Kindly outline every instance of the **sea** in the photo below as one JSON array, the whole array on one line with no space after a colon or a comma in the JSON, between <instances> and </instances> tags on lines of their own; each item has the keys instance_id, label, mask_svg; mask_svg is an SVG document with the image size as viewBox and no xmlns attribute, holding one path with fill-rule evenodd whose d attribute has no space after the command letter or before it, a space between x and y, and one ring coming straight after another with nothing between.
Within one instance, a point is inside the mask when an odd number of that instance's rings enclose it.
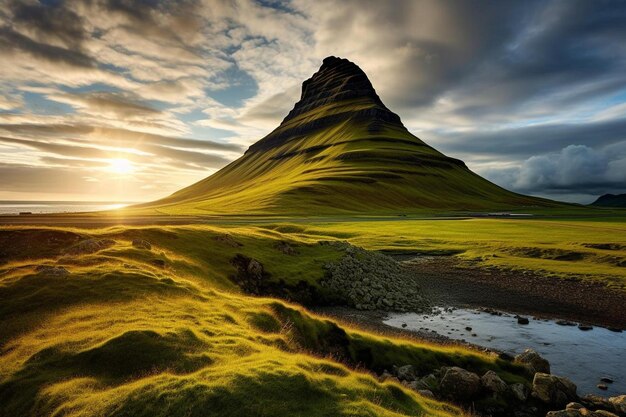
<instances>
[{"instance_id":1,"label":"sea","mask_svg":"<svg viewBox=\"0 0 626 417\"><path fill-rule=\"evenodd\" d=\"M39 214L50 213L67 213L86 212L119 209L136 202L104 202L82 201L6 201L0 201L0 215L7 215L25 213Z\"/></svg>"}]
</instances>

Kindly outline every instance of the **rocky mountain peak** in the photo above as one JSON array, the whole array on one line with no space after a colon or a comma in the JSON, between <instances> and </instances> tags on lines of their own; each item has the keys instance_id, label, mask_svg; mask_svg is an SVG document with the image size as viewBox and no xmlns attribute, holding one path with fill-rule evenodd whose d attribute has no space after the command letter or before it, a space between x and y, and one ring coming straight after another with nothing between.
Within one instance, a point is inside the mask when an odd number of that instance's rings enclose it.
<instances>
[{"instance_id":1,"label":"rocky mountain peak","mask_svg":"<svg viewBox=\"0 0 626 417\"><path fill-rule=\"evenodd\" d=\"M303 82L301 98L294 108L284 120L288 121L296 116L326 104L353 99L364 98L369 99L382 108L386 109L364 71L356 64L346 59L333 56L329 56L323 60L322 67L310 78Z\"/></svg>"}]
</instances>

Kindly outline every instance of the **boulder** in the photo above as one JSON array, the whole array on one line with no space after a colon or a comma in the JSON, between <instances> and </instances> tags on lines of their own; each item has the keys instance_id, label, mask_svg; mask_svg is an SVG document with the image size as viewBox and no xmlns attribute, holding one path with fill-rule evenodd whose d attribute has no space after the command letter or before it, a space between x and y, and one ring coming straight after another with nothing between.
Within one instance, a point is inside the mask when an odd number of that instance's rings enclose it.
<instances>
[{"instance_id":1,"label":"boulder","mask_svg":"<svg viewBox=\"0 0 626 417\"><path fill-rule=\"evenodd\" d=\"M564 410L554 411L549 411L546 415L546 417L578 417L583 416L583 415L580 410L574 409L568 409Z\"/></svg>"},{"instance_id":2,"label":"boulder","mask_svg":"<svg viewBox=\"0 0 626 417\"><path fill-rule=\"evenodd\" d=\"M418 390L423 389L432 391L438 387L439 380L438 379L435 375L431 374L428 375L416 381L415 382L415 389Z\"/></svg>"},{"instance_id":3,"label":"boulder","mask_svg":"<svg viewBox=\"0 0 626 417\"><path fill-rule=\"evenodd\" d=\"M152 249L151 243L146 240L137 238L132 240L132 246L139 249L151 250L151 247Z\"/></svg>"},{"instance_id":4,"label":"boulder","mask_svg":"<svg viewBox=\"0 0 626 417\"><path fill-rule=\"evenodd\" d=\"M555 411L551 411L546 414L546 417L620 417L615 414L605 410L601 410L591 411L583 407L584 408L567 408L564 410Z\"/></svg>"},{"instance_id":5,"label":"boulder","mask_svg":"<svg viewBox=\"0 0 626 417\"><path fill-rule=\"evenodd\" d=\"M66 253L72 255L91 254L107 248L114 245L116 242L111 239L86 239L67 249Z\"/></svg>"},{"instance_id":6,"label":"boulder","mask_svg":"<svg viewBox=\"0 0 626 417\"><path fill-rule=\"evenodd\" d=\"M248 264L247 268L247 272L252 276L256 278L261 278L263 273L263 267L261 263L254 259L251 259Z\"/></svg>"},{"instance_id":7,"label":"boulder","mask_svg":"<svg viewBox=\"0 0 626 417\"><path fill-rule=\"evenodd\" d=\"M609 400L616 412L617 411L618 412L626 415L626 395L619 395L621 396L610 397Z\"/></svg>"},{"instance_id":8,"label":"boulder","mask_svg":"<svg viewBox=\"0 0 626 417\"><path fill-rule=\"evenodd\" d=\"M533 397L548 405L560 407L565 405L570 402L577 400L577 387L569 379L539 372L534 375L532 393Z\"/></svg>"},{"instance_id":9,"label":"boulder","mask_svg":"<svg viewBox=\"0 0 626 417\"><path fill-rule=\"evenodd\" d=\"M240 243L235 240L231 235L227 234L222 234L214 237L214 240L218 242L235 248L243 246L244 245Z\"/></svg>"},{"instance_id":10,"label":"boulder","mask_svg":"<svg viewBox=\"0 0 626 417\"><path fill-rule=\"evenodd\" d=\"M406 365L404 366L398 367L394 369L395 373L399 380L404 381L412 381L416 379L417 377L413 365Z\"/></svg>"},{"instance_id":11,"label":"boulder","mask_svg":"<svg viewBox=\"0 0 626 417\"><path fill-rule=\"evenodd\" d=\"M598 410L591 412L589 415L592 417L619 417L619 416L611 412L604 410Z\"/></svg>"},{"instance_id":12,"label":"boulder","mask_svg":"<svg viewBox=\"0 0 626 417\"><path fill-rule=\"evenodd\" d=\"M61 266L38 265L35 269L35 271L43 275L49 276L60 277L64 277L70 275L69 271L65 268Z\"/></svg>"},{"instance_id":13,"label":"boulder","mask_svg":"<svg viewBox=\"0 0 626 417\"><path fill-rule=\"evenodd\" d=\"M593 409L597 409L614 410L615 408L613 403L608 398L597 395L592 394L588 394L580 398L580 402L587 408Z\"/></svg>"},{"instance_id":14,"label":"boulder","mask_svg":"<svg viewBox=\"0 0 626 417\"><path fill-rule=\"evenodd\" d=\"M432 391L428 390L418 390L417 392L421 395L428 398L434 399L435 397Z\"/></svg>"},{"instance_id":15,"label":"boulder","mask_svg":"<svg viewBox=\"0 0 626 417\"><path fill-rule=\"evenodd\" d=\"M298 254L298 251L286 241L278 241L274 246L275 248L284 254L287 255L293 256Z\"/></svg>"},{"instance_id":16,"label":"boulder","mask_svg":"<svg viewBox=\"0 0 626 417\"><path fill-rule=\"evenodd\" d=\"M480 391L481 385L481 380L479 376L460 367L450 367L445 373L440 383L440 390L442 395L447 398L452 400L463 401L469 400L475 396Z\"/></svg>"},{"instance_id":17,"label":"boulder","mask_svg":"<svg viewBox=\"0 0 626 417\"><path fill-rule=\"evenodd\" d=\"M504 392L508 389L507 385L495 372L490 370L485 373L480 379L483 387L492 392L496 394Z\"/></svg>"},{"instance_id":18,"label":"boulder","mask_svg":"<svg viewBox=\"0 0 626 417\"><path fill-rule=\"evenodd\" d=\"M515 357L515 362L525 365L533 374L538 372L543 373L550 374L550 365L548 361L539 355L535 350L531 349L527 349L522 353Z\"/></svg>"},{"instance_id":19,"label":"boulder","mask_svg":"<svg viewBox=\"0 0 626 417\"><path fill-rule=\"evenodd\" d=\"M528 398L529 392L528 388L523 384L521 383L516 383L509 386L510 390L513 395L518 401L522 402L526 402Z\"/></svg>"},{"instance_id":20,"label":"boulder","mask_svg":"<svg viewBox=\"0 0 626 417\"><path fill-rule=\"evenodd\" d=\"M566 405L565 409L581 409L585 407L581 404L577 402L571 402Z\"/></svg>"}]
</instances>

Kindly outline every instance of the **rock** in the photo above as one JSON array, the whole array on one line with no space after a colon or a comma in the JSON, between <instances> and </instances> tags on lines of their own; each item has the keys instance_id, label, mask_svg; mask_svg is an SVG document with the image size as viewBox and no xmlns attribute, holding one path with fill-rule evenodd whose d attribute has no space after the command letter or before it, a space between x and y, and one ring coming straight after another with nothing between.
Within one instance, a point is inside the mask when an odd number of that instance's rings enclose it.
<instances>
[{"instance_id":1,"label":"rock","mask_svg":"<svg viewBox=\"0 0 626 417\"><path fill-rule=\"evenodd\" d=\"M43 275L57 277L62 277L69 276L69 271L65 268L61 266L38 265L35 269L35 271Z\"/></svg>"},{"instance_id":2,"label":"rock","mask_svg":"<svg viewBox=\"0 0 626 417\"><path fill-rule=\"evenodd\" d=\"M458 401L464 401L469 400L475 396L479 392L481 385L481 380L479 376L474 373L458 367L450 367L445 373L440 383L440 390L442 395L446 398Z\"/></svg>"},{"instance_id":3,"label":"rock","mask_svg":"<svg viewBox=\"0 0 626 417\"><path fill-rule=\"evenodd\" d=\"M532 396L548 405L555 406L562 406L577 399L577 387L569 379L539 372L534 375L533 383Z\"/></svg>"},{"instance_id":4,"label":"rock","mask_svg":"<svg viewBox=\"0 0 626 417\"><path fill-rule=\"evenodd\" d=\"M428 398L434 399L435 397L432 391L423 389L421 390L416 391L421 395Z\"/></svg>"},{"instance_id":5,"label":"rock","mask_svg":"<svg viewBox=\"0 0 626 417\"><path fill-rule=\"evenodd\" d=\"M387 380L388 379L394 378L394 376L386 370L384 370L379 377L380 380L383 381Z\"/></svg>"},{"instance_id":6,"label":"rock","mask_svg":"<svg viewBox=\"0 0 626 417\"><path fill-rule=\"evenodd\" d=\"M605 384L598 384L597 387L598 389L603 390L608 390L608 386Z\"/></svg>"},{"instance_id":7,"label":"rock","mask_svg":"<svg viewBox=\"0 0 626 417\"><path fill-rule=\"evenodd\" d=\"M592 417L619 417L619 416L615 414L605 410L596 410L588 414Z\"/></svg>"},{"instance_id":8,"label":"rock","mask_svg":"<svg viewBox=\"0 0 626 417\"><path fill-rule=\"evenodd\" d=\"M437 388L439 381L437 377L433 374L430 374L420 379L415 381L415 389L418 390L423 389L427 390L431 390L431 391Z\"/></svg>"},{"instance_id":9,"label":"rock","mask_svg":"<svg viewBox=\"0 0 626 417\"><path fill-rule=\"evenodd\" d=\"M611 403L610 399L600 396L592 394L589 394L582 397L579 402L583 404L587 408L591 409L595 409L616 410L617 411L613 403Z\"/></svg>"},{"instance_id":10,"label":"rock","mask_svg":"<svg viewBox=\"0 0 626 417\"><path fill-rule=\"evenodd\" d=\"M516 356L515 358L515 362L523 364L527 366L532 373L540 372L550 374L550 366L549 362L538 354L535 350L531 349L526 349L523 353Z\"/></svg>"},{"instance_id":11,"label":"rock","mask_svg":"<svg viewBox=\"0 0 626 417\"><path fill-rule=\"evenodd\" d=\"M522 402L526 402L528 398L529 391L528 389L524 384L520 383L516 383L509 386L510 390L513 395L518 401Z\"/></svg>"},{"instance_id":12,"label":"rock","mask_svg":"<svg viewBox=\"0 0 626 417\"><path fill-rule=\"evenodd\" d=\"M154 259L150 261L152 262L151 263L156 266L160 268L165 268L166 264L165 260L161 259Z\"/></svg>"},{"instance_id":13,"label":"rock","mask_svg":"<svg viewBox=\"0 0 626 417\"><path fill-rule=\"evenodd\" d=\"M416 375L413 365L407 365L399 367L398 367L395 373L399 380L413 381L417 378Z\"/></svg>"},{"instance_id":14,"label":"rock","mask_svg":"<svg viewBox=\"0 0 626 417\"><path fill-rule=\"evenodd\" d=\"M470 331L471 332L472 331L472 327L468 326L466 327L465 328L466 331Z\"/></svg>"},{"instance_id":15,"label":"rock","mask_svg":"<svg viewBox=\"0 0 626 417\"><path fill-rule=\"evenodd\" d=\"M220 243L222 243L232 247L240 247L244 245L240 243L235 240L231 235L227 234L222 234L214 237L214 240Z\"/></svg>"},{"instance_id":16,"label":"rock","mask_svg":"<svg viewBox=\"0 0 626 417\"><path fill-rule=\"evenodd\" d=\"M150 250L152 248L151 243L143 239L133 239L132 244L133 247L140 249Z\"/></svg>"},{"instance_id":17,"label":"rock","mask_svg":"<svg viewBox=\"0 0 626 417\"><path fill-rule=\"evenodd\" d=\"M593 329L593 327L588 325L579 324L578 328L583 331L588 331Z\"/></svg>"},{"instance_id":18,"label":"rock","mask_svg":"<svg viewBox=\"0 0 626 417\"><path fill-rule=\"evenodd\" d=\"M262 277L263 271L263 267L260 262L254 259L251 259L248 264L247 268L247 272L252 276L258 278Z\"/></svg>"},{"instance_id":19,"label":"rock","mask_svg":"<svg viewBox=\"0 0 626 417\"><path fill-rule=\"evenodd\" d=\"M503 392L507 390L507 385L495 372L490 370L485 373L480 379L483 386L488 390L494 393L498 394Z\"/></svg>"},{"instance_id":20,"label":"rock","mask_svg":"<svg viewBox=\"0 0 626 417\"><path fill-rule=\"evenodd\" d=\"M276 243L274 247L278 250L284 254L288 255L293 256L298 254L298 251L289 244L288 242L284 241L280 241Z\"/></svg>"},{"instance_id":21,"label":"rock","mask_svg":"<svg viewBox=\"0 0 626 417\"><path fill-rule=\"evenodd\" d=\"M67 249L66 253L72 255L89 254L94 253L107 248L117 243L111 239L86 239Z\"/></svg>"},{"instance_id":22,"label":"rock","mask_svg":"<svg viewBox=\"0 0 626 417\"><path fill-rule=\"evenodd\" d=\"M608 377L603 377L599 380L604 383L608 383L610 384L614 382L614 380Z\"/></svg>"},{"instance_id":23,"label":"rock","mask_svg":"<svg viewBox=\"0 0 626 417\"><path fill-rule=\"evenodd\" d=\"M584 415L580 410L574 409L567 409L565 410L553 411L549 411L546 415L546 417L579 417Z\"/></svg>"},{"instance_id":24,"label":"rock","mask_svg":"<svg viewBox=\"0 0 626 417\"><path fill-rule=\"evenodd\" d=\"M407 326L407 323L402 323L401 327L404 328L408 327Z\"/></svg>"},{"instance_id":25,"label":"rock","mask_svg":"<svg viewBox=\"0 0 626 417\"><path fill-rule=\"evenodd\" d=\"M579 410L569 409L570 410L549 411L546 415L546 417L579 417L583 415Z\"/></svg>"},{"instance_id":26,"label":"rock","mask_svg":"<svg viewBox=\"0 0 626 417\"><path fill-rule=\"evenodd\" d=\"M576 326L576 323L570 321L564 320L557 320L556 323L557 325L566 326Z\"/></svg>"},{"instance_id":27,"label":"rock","mask_svg":"<svg viewBox=\"0 0 626 417\"><path fill-rule=\"evenodd\" d=\"M581 404L577 402L571 402L566 405L565 409L581 409L585 407Z\"/></svg>"},{"instance_id":28,"label":"rock","mask_svg":"<svg viewBox=\"0 0 626 417\"><path fill-rule=\"evenodd\" d=\"M617 412L624 414L626 414L626 395L619 395L621 396L610 397L608 400L612 405Z\"/></svg>"},{"instance_id":29,"label":"rock","mask_svg":"<svg viewBox=\"0 0 626 417\"><path fill-rule=\"evenodd\" d=\"M525 317L519 316L518 316L517 320L518 324L526 325L529 324L529 319Z\"/></svg>"}]
</instances>

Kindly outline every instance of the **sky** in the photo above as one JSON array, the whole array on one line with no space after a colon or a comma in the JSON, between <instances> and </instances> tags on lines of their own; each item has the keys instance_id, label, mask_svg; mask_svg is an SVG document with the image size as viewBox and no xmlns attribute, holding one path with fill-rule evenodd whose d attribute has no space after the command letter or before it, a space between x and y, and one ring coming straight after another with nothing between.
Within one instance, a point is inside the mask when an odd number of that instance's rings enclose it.
<instances>
[{"instance_id":1,"label":"sky","mask_svg":"<svg viewBox=\"0 0 626 417\"><path fill-rule=\"evenodd\" d=\"M383 102L400 116L410 131L445 154L464 160L473 171L512 191L587 204L601 194L626 192L626 1L564 1L326 0L307 1L191 0L72 0L22 1L0 0L0 200L146 201L162 197L203 178L229 163L278 125L299 98L301 83L318 69L324 56L336 55L357 63L368 75Z\"/></svg>"}]
</instances>

